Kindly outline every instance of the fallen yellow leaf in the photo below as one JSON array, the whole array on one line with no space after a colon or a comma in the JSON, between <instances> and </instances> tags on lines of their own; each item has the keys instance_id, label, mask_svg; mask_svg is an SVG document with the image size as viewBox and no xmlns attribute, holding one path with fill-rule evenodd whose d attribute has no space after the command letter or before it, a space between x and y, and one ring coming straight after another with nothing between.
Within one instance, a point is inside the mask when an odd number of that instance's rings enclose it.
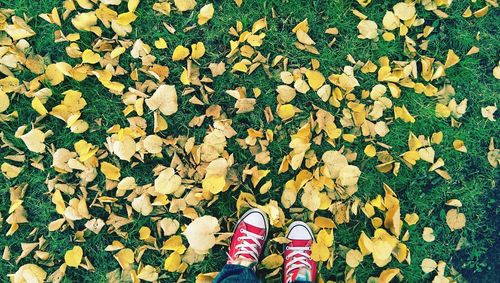
<instances>
[{"instance_id":1,"label":"fallen yellow leaf","mask_svg":"<svg viewBox=\"0 0 500 283\"><path fill-rule=\"evenodd\" d=\"M77 268L80 264L83 256L83 249L79 246L75 246L70 250L66 251L64 258L65 262L68 266Z\"/></svg>"}]
</instances>

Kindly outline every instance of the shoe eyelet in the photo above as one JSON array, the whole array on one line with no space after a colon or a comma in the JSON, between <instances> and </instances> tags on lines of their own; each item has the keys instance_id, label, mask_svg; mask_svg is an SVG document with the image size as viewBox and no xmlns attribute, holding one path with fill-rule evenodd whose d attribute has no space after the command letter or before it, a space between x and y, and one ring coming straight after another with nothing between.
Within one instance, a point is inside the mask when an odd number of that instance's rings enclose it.
<instances>
[{"instance_id":1,"label":"shoe eyelet","mask_svg":"<svg viewBox=\"0 0 500 283\"><path fill-rule=\"evenodd\" d=\"M243 232L243 228L240 228L239 230L242 234Z\"/></svg>"}]
</instances>

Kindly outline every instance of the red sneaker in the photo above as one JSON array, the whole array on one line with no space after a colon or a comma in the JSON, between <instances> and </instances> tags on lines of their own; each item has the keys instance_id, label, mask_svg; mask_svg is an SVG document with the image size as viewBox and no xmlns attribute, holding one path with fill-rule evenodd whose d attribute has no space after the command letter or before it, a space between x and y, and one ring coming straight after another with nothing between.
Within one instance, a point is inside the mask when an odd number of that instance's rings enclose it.
<instances>
[{"instance_id":1,"label":"red sneaker","mask_svg":"<svg viewBox=\"0 0 500 283\"><path fill-rule=\"evenodd\" d=\"M311 259L311 247L314 240L314 236L311 230L306 223L299 221L295 221L289 226L286 237L290 240L285 249L284 272L284 282L289 283L300 280L315 282L316 278L316 262Z\"/></svg>"},{"instance_id":2,"label":"red sneaker","mask_svg":"<svg viewBox=\"0 0 500 283\"><path fill-rule=\"evenodd\" d=\"M242 260L248 263L253 267L257 264L264 247L264 244L268 234L269 226L266 214L259 209L253 208L246 212L239 220L234 230L228 254L228 264L241 264L239 260Z\"/></svg>"}]
</instances>

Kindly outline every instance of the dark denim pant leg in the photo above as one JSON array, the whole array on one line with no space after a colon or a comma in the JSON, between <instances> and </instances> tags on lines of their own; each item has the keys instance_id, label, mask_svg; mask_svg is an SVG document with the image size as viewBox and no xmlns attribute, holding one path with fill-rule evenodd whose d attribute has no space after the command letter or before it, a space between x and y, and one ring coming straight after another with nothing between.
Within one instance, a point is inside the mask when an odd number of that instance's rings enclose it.
<instances>
[{"instance_id":1,"label":"dark denim pant leg","mask_svg":"<svg viewBox=\"0 0 500 283\"><path fill-rule=\"evenodd\" d=\"M245 266L240 265L226 264L216 277L213 282L216 283L260 283L253 269Z\"/></svg>"},{"instance_id":2,"label":"dark denim pant leg","mask_svg":"<svg viewBox=\"0 0 500 283\"><path fill-rule=\"evenodd\" d=\"M226 264L214 280L213 283L258 283L260 282L257 277L253 269L245 266L240 265ZM314 282L308 281L297 280L292 283L312 283Z\"/></svg>"}]
</instances>

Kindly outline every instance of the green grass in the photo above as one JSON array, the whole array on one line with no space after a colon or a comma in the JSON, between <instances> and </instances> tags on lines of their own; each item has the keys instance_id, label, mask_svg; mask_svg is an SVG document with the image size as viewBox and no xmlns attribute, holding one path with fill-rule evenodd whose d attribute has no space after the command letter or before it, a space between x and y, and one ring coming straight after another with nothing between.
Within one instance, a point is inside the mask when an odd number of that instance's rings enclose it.
<instances>
[{"instance_id":1,"label":"green grass","mask_svg":"<svg viewBox=\"0 0 500 283\"><path fill-rule=\"evenodd\" d=\"M407 150L408 132L428 136L440 130L445 135L441 145L434 146L436 156L444 159L452 180L446 181L435 174L427 172L428 165L421 161L411 170L403 165L398 176L379 173L374 167L376 160L367 158L362 152L365 145L360 137L354 144L339 142L358 153L356 164L362 171L357 195L363 202L383 193L382 183L387 183L396 192L401 203L402 214L415 212L420 215L420 221L409 229L411 237L407 244L411 252L411 264L395 264L394 260L387 266L400 268L407 282L432 281L432 276L423 274L420 268L422 259L427 257L444 261L472 282L493 282L499 279L498 270L500 211L498 186L499 171L489 165L486 159L490 137L495 137L498 149L499 124L481 117L481 107L500 103L500 86L491 73L500 58L500 18L498 9L491 9L486 17L464 19L461 15L469 4L474 11L484 6L484 1L473 2L456 0L447 11L449 19L441 19L419 6L417 13L436 29L431 35L428 51L420 53L444 62L447 50L452 49L462 58L461 62L446 71L447 76L433 85L440 86L448 82L455 88L457 101L468 98L468 112L459 120L463 125L458 128L449 127L449 120L434 117L435 100L403 88L402 98L393 101L396 106L405 105L417 119L413 125L397 120L390 127L390 133L380 141L392 146L394 152L401 153ZM179 44L187 45L199 41L204 41L208 53L199 61L202 67L225 60L231 37L227 32L239 19L248 30L254 21L266 16L268 24L263 46L257 48L262 54L281 55L288 57L292 66L308 66L312 57L320 60L322 74L340 73L343 66L347 65L346 56L350 53L356 60L377 62L378 57L387 56L392 60L408 60L402 49L403 37L391 42L362 40L357 38L358 19L350 11L357 8L381 26L383 15L398 1L376 1L366 8L362 8L354 1L246 0L240 9L231 0L215 1L215 17L206 25L183 34L182 28L195 24L200 2L194 12L174 13L169 17L153 15L151 0L142 0L137 11L138 18L133 24L134 29L129 38L139 38L152 46L157 37L164 37L170 49L152 51L159 63L169 66L171 74L166 82L178 84L178 92L182 89L178 80L183 64L170 61L172 49ZM46 239L46 250L52 254L57 265L45 268L50 274L58 267L73 239L74 231L84 230L84 221L76 221L74 230L48 232L47 224L58 217L44 181L55 176L50 154L43 159L46 170L40 171L28 166L17 179L9 180L0 175L0 249L8 245L13 253L10 261L0 260L0 270L3 275L15 272L22 264L34 262L32 254L15 264L14 259L21 254L21 243L36 242L41 236ZM277 175L281 160L289 151L290 136L307 118L314 105L330 111L340 118L338 110L311 93L297 96L293 103L305 111L291 122L282 124L278 119L267 125L262 110L267 106L274 110L277 104L275 88L279 83L278 73L270 80L260 67L253 75L235 75L228 72L214 80L212 87L217 92L211 99L211 104L219 104L229 114L239 138L245 138L247 128L275 129L278 124L282 126L270 148L272 162L259 168L272 170L267 179L273 179L274 189L265 195L256 194L259 204L265 204L271 199L279 200L283 183L294 177L294 172ZM93 76L81 83L68 79L52 89L54 93L46 105L48 109L58 104L65 89L81 90L88 104L82 111L82 117L91 123L94 130L81 134L72 134L60 120L48 116L41 124L57 133L45 142L56 147L72 149L75 142L82 139L104 148L107 129L115 124L129 125L121 111L124 107L120 98L109 93ZM103 250L115 239L134 249L143 244L137 237L140 226L149 226L154 232L156 225L151 219L134 213L135 222L125 227L130 236L126 239L106 233L107 225L100 234L85 235L86 242L80 243L96 270L91 273L80 268L68 271L63 282L104 282L108 273L120 267L112 254ZM62 44L54 44L54 32L58 29L37 16L62 5L62 1L0 0L0 7L14 9L17 15L31 17L30 25L38 34L29 40L33 54L42 54L48 62L65 61L73 65L80 62L67 56ZM343 280L345 265L341 247L355 248L360 231L373 231L369 221L362 213L335 229L335 251L337 255L332 272L322 268L323 278L336 281ZM194 135L197 144L201 143L212 120L208 117L201 127L189 128L186 122L205 112L205 107L191 105L186 97L179 96L179 112L167 118L170 127L162 136ZM23 202L30 223L22 224L14 236L4 237L10 226L5 222L10 205L8 188L23 183L30 184ZM16 96L12 102L20 118L0 125L0 131L20 149L27 149L22 141L13 137L15 130L34 121L38 117L25 96ZM223 193L216 204L207 208L197 207L199 214L210 214L222 219L221 227L226 227L226 220L235 217L235 201L240 191L249 191L252 185L248 183L236 190ZM235 115L234 100L223 92L239 86L262 88L254 113ZM122 166L122 177L134 176L140 185L154 181L151 171L157 164L169 165L170 159L148 158L135 168L111 155L110 160ZM190 266L184 276L191 283L198 273L218 271L225 262L225 249L217 245L204 261ZM313 55L292 47L295 38L290 29L305 18L309 19L310 35L316 42L321 55ZM467 223L463 230L451 232L445 222L445 202L453 198L461 199ZM250 151L241 150L234 137L228 141L227 150L235 154L235 169L240 172L248 163L255 165ZM371 276L378 276L383 269L377 268L367 257L356 270L357 281L364 282ZM153 251L146 251L141 262L161 267L166 255ZM433 227L436 241L425 243L420 236L424 227ZM80 49L90 48L95 37L89 33L81 32ZM328 27L337 27L340 33L334 46L328 47L331 36L323 33ZM358 75L363 90L377 84L373 76ZM469 153L453 151L452 142L456 139L463 139ZM141 63L126 52L119 61L121 66ZM179 275L161 271L161 282L174 282ZM106 219L107 213L103 208L92 207L92 215ZM28 72L18 72L15 76L27 82L36 76ZM65 34L76 31L68 19L61 28ZM179 31L173 35L167 32L162 23L167 21ZM105 180L101 174L92 184L103 191ZM324 143L315 149L318 155L334 148ZM476 55L464 56L473 44L482 50ZM461 238L466 242L459 252L454 249ZM189 220L178 215L169 215L184 224ZM422 28L413 28L409 34L413 39ZM0 160L12 152L2 148ZM146 114L147 125L152 125L152 114ZM102 126L98 126L91 121L102 118ZM128 85L133 82L124 77L119 80ZM105 30L103 36L111 37L113 33ZM479 31L482 37L478 42L475 38ZM275 9L277 17L272 17L271 8ZM269 244L273 251L281 247ZM124 11L126 5L121 5L118 11ZM37 154L27 153L29 159Z\"/></svg>"}]
</instances>

